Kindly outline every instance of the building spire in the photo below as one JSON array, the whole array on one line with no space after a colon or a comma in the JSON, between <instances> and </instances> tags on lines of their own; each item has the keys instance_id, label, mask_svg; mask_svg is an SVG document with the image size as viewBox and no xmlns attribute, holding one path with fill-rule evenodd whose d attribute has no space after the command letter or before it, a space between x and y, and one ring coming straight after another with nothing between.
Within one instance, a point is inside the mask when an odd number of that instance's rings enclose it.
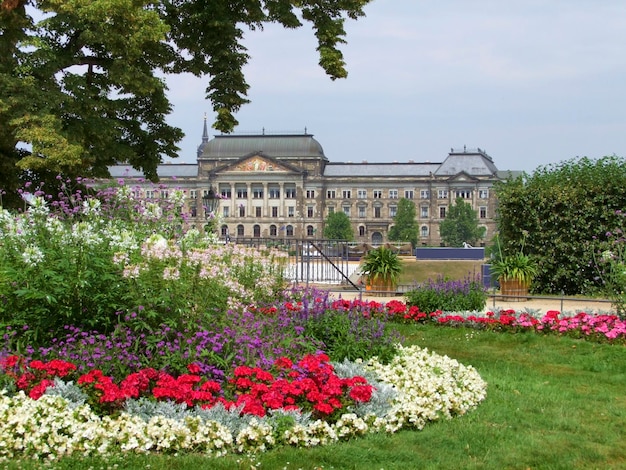
<instances>
[{"instance_id":1,"label":"building spire","mask_svg":"<svg viewBox=\"0 0 626 470\"><path fill-rule=\"evenodd\" d=\"M202 143L198 146L197 151L197 158L201 157L205 146L208 144L209 138L207 126L207 115L205 112L204 114L203 132L202 137Z\"/></svg>"},{"instance_id":2,"label":"building spire","mask_svg":"<svg viewBox=\"0 0 626 470\"><path fill-rule=\"evenodd\" d=\"M204 143L208 142L209 139L207 125L207 115L208 114L204 113L204 120L203 129L202 142Z\"/></svg>"}]
</instances>

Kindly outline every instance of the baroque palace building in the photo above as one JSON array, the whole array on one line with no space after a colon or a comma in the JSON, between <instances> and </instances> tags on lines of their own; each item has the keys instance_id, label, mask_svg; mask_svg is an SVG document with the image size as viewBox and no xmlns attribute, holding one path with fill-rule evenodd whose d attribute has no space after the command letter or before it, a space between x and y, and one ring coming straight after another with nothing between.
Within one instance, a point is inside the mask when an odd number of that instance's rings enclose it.
<instances>
[{"instance_id":1,"label":"baroque palace building","mask_svg":"<svg viewBox=\"0 0 626 470\"><path fill-rule=\"evenodd\" d=\"M220 222L220 235L225 238L286 238L307 239L322 238L326 216L336 211L343 211L350 218L356 242L377 245L388 241L387 235L394 222L399 200L405 198L415 202L419 242L425 246L440 246L439 225L456 199L461 198L476 210L480 225L486 228L486 240L491 240L495 230L495 199L492 187L495 182L511 175L510 171L499 171L490 156L482 149L452 149L442 162L414 162L373 163L331 162L326 156L320 143L308 132L291 134L217 135L210 140L205 119L202 142L197 149L197 164L163 164L158 167L160 183L185 190L191 219L200 227L207 221L201 198L212 189L220 198L217 210ZM127 165L110 167L111 177L140 180L144 175ZM146 185L145 197L162 197L159 191L148 190Z\"/></svg>"}]
</instances>

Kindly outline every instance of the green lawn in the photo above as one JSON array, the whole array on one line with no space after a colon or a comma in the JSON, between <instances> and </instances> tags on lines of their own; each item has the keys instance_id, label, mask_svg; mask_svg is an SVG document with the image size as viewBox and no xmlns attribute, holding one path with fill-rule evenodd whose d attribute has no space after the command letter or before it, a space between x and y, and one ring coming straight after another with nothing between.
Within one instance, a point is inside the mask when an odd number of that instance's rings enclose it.
<instances>
[{"instance_id":1,"label":"green lawn","mask_svg":"<svg viewBox=\"0 0 626 470\"><path fill-rule=\"evenodd\" d=\"M626 413L626 348L552 336L540 336L533 333L508 334L457 328L415 325L399 327L409 343L417 344L476 367L488 384L488 397L477 409L466 415L449 421L431 423L421 431L403 431L394 435L373 435L346 443L310 449L281 448L252 458L241 456L213 459L190 455L168 456L128 456L113 458L80 460L74 458L55 463L51 468L73 469L77 468L194 469L406 469L611 469L626 468L626 449L624 442ZM41 468L41 462L14 462L0 464L4 468Z\"/></svg>"},{"instance_id":2,"label":"green lawn","mask_svg":"<svg viewBox=\"0 0 626 470\"><path fill-rule=\"evenodd\" d=\"M440 260L416 260L413 258L403 258L403 267L398 284L410 284L428 281L430 279L436 280L440 275L452 280L461 280L465 278L469 275L480 275L481 271L482 260L476 261Z\"/></svg>"}]
</instances>

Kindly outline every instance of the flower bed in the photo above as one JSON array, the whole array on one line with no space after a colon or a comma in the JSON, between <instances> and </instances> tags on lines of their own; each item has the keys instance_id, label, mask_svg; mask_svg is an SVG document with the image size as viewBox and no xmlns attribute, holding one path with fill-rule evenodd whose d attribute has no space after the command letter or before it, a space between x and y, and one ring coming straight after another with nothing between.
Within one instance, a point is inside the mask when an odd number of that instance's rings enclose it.
<instances>
[{"instance_id":1,"label":"flower bed","mask_svg":"<svg viewBox=\"0 0 626 470\"><path fill-rule=\"evenodd\" d=\"M0 289L0 458L53 459L70 454L93 455L126 452L195 452L218 455L228 452L257 452L279 445L314 446L377 431L394 432L404 427L420 428L428 421L465 413L484 398L486 386L474 369L416 348L405 348L389 322L407 314L406 322L430 317L412 308L401 315L402 305L335 302L323 292L312 289L284 290L285 252L217 245L214 235L196 230L183 212L185 191L158 186L148 194L124 185L100 189L82 180L82 189L69 194L70 181L64 181L59 195L44 194L40 189L23 192L29 208L19 214L0 209L0 269L3 274Z\"/></svg>"},{"instance_id":2,"label":"flower bed","mask_svg":"<svg viewBox=\"0 0 626 470\"><path fill-rule=\"evenodd\" d=\"M22 391L10 397L4 391L0 397L0 420L3 424L0 430L0 458L26 457L52 459L76 453L84 455L105 454L116 452L170 452L190 451L213 455L221 455L227 452L252 452L263 451L278 445L288 445L308 447L324 444L372 432L395 432L404 427L420 429L429 421L464 414L485 398L486 384L472 367L464 366L454 360L434 354L415 346L406 348L399 346L399 354L388 364L382 364L375 359L356 365L375 379L371 390L362 378L346 383L353 403L340 406L343 412L333 421L326 421L306 413L284 409L282 413L269 413L262 416L241 413L244 403L234 410L220 405L207 410L197 406L191 408L184 402L174 406L170 400L160 408L151 402L146 404L138 400L117 414L99 416L89 404L46 393L35 401ZM246 370L233 382L247 391L267 377L259 377L258 371ZM323 357L314 359L309 357L302 366L330 371ZM42 367L36 363L37 370L58 371L57 364ZM68 388L67 384L58 380L48 390ZM238 379L253 375L256 380L237 384ZM184 388L193 380L183 379Z\"/></svg>"}]
</instances>

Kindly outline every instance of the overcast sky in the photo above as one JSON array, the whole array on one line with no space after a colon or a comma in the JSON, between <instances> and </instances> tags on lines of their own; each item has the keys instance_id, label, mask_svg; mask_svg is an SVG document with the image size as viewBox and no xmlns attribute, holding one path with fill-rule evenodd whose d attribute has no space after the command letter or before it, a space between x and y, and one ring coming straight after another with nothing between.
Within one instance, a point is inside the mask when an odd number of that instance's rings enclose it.
<instances>
[{"instance_id":1,"label":"overcast sky","mask_svg":"<svg viewBox=\"0 0 626 470\"><path fill-rule=\"evenodd\" d=\"M622 0L437 0L375 0L365 8L366 17L346 23L348 44L342 46L349 74L347 79L331 81L319 66L314 36L308 26L295 31L274 27L246 35L246 45L252 58L245 69L251 102L237 114L239 132L303 132L305 128L320 142L328 159L335 162L443 161L452 147L484 148L500 170L534 171L535 167L583 156L594 158L614 154L626 158L626 3ZM169 122L185 131L178 162L195 162L205 112L210 125L215 117L205 94L206 81L188 75L169 78L169 95L175 108Z\"/></svg>"}]
</instances>

